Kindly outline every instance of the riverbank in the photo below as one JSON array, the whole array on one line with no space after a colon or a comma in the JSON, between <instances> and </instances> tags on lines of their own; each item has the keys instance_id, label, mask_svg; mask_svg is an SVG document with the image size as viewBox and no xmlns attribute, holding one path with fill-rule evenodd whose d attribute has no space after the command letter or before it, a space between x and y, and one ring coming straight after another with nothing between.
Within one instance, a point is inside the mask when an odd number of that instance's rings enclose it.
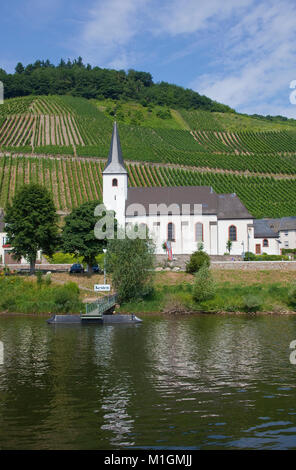
<instances>
[{"instance_id":1,"label":"riverbank","mask_svg":"<svg viewBox=\"0 0 296 470\"><path fill-rule=\"evenodd\" d=\"M144 299L122 304L116 309L118 313L153 314L161 313L169 316L188 315L195 313L226 314L254 313L277 314L295 314L296 308L296 302L291 301L290 293L296 284L296 273L291 271L271 270L256 271L218 270L212 268L212 274L217 287L215 297L208 301L197 303L193 301L192 292L194 276L183 272L156 272L154 278L154 291ZM103 276L70 275L66 273L52 273L49 279L45 277L41 280L36 276L7 276L0 278L0 314L15 314L38 315L58 313L78 313L85 310L85 301L91 302L99 296L93 292L93 285L103 283Z\"/></svg>"},{"instance_id":2,"label":"riverbank","mask_svg":"<svg viewBox=\"0 0 296 470\"><path fill-rule=\"evenodd\" d=\"M185 273L175 272L160 272L155 275L154 292L143 300L130 302L120 306L120 313L132 312L138 314L149 313L164 313L170 315L180 315L196 313L213 313L217 314L236 313L252 313L259 312L269 314L294 314L296 310L296 304L295 299L291 294L295 288L296 274L292 272L272 271L267 270L254 272L230 270L211 270L216 286L216 295L210 300L198 303L193 300L192 291L194 276Z\"/></svg>"}]
</instances>

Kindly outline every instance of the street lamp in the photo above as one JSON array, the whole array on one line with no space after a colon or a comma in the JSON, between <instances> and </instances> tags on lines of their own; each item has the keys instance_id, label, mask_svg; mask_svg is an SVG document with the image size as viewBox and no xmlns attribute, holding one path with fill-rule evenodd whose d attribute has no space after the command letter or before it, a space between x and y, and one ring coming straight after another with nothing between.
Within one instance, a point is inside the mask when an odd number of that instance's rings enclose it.
<instances>
[{"instance_id":1,"label":"street lamp","mask_svg":"<svg viewBox=\"0 0 296 470\"><path fill-rule=\"evenodd\" d=\"M241 244L242 246L242 253L243 259L245 255L244 248L244 242L243 240Z\"/></svg>"},{"instance_id":2,"label":"street lamp","mask_svg":"<svg viewBox=\"0 0 296 470\"><path fill-rule=\"evenodd\" d=\"M106 257L107 249L103 249L104 257L104 286L106 283Z\"/></svg>"}]
</instances>

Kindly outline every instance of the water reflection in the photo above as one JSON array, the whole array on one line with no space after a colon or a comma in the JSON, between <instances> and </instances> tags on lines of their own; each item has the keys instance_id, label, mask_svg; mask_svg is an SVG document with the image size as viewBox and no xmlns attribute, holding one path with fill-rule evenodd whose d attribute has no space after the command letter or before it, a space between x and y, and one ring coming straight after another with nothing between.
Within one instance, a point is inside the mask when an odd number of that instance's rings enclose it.
<instances>
[{"instance_id":1,"label":"water reflection","mask_svg":"<svg viewBox=\"0 0 296 470\"><path fill-rule=\"evenodd\" d=\"M296 319L292 317L232 317L198 316L170 320L160 317L146 317L141 326L82 326L53 327L46 324L43 318L0 318L0 338L5 344L5 362L0 368L0 448L57 449L76 449L138 447L173 448L177 446L183 448L296 448L295 369L289 362L289 342L296 338Z\"/></svg>"}]
</instances>

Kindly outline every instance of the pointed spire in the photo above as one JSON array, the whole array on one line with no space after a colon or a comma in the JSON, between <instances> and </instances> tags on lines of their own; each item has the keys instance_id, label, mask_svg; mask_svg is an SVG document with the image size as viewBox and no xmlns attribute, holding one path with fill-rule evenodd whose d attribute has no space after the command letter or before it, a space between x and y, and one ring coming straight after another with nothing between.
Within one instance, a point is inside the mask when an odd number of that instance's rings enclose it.
<instances>
[{"instance_id":1,"label":"pointed spire","mask_svg":"<svg viewBox=\"0 0 296 470\"><path fill-rule=\"evenodd\" d=\"M116 120L114 123L110 147L107 164L102 174L114 173L119 174L127 174L127 170L125 168L121 149L120 140L118 132Z\"/></svg>"}]
</instances>

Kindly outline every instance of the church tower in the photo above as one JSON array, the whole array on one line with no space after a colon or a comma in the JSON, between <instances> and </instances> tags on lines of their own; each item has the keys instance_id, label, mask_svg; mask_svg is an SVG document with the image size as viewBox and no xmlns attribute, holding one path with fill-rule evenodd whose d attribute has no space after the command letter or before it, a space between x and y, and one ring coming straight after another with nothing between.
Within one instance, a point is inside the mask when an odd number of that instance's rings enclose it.
<instances>
[{"instance_id":1,"label":"church tower","mask_svg":"<svg viewBox=\"0 0 296 470\"><path fill-rule=\"evenodd\" d=\"M110 149L107 164L103 172L103 202L107 209L108 210L114 210L116 214L116 218L119 226L125 226L125 203L127 198L128 184L128 174L124 165L120 142L116 121L114 123Z\"/></svg>"}]
</instances>

